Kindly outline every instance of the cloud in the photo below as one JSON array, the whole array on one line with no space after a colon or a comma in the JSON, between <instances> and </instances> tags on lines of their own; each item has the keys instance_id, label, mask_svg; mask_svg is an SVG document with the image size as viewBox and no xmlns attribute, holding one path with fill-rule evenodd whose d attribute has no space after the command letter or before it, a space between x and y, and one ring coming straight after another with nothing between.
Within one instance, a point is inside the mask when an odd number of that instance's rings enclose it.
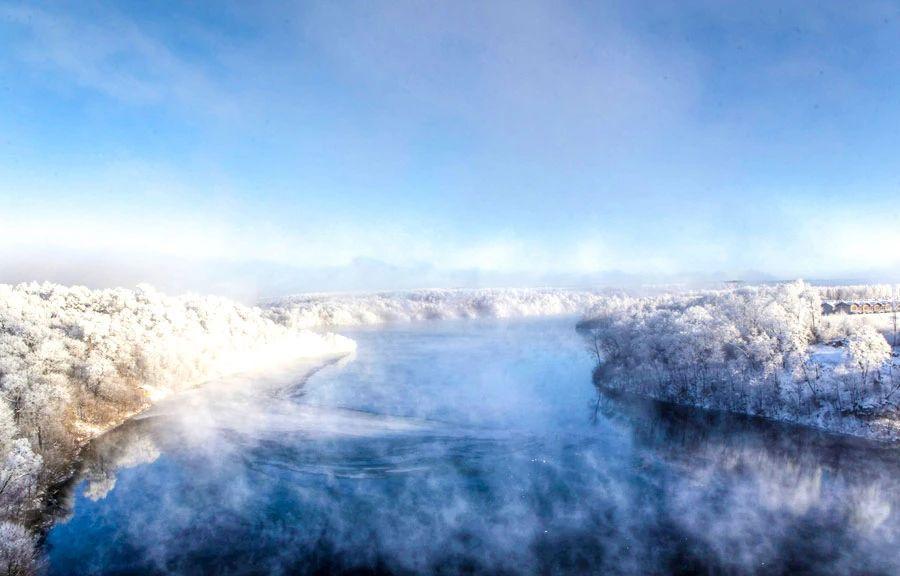
<instances>
[{"instance_id":1,"label":"cloud","mask_svg":"<svg viewBox=\"0 0 900 576\"><path fill-rule=\"evenodd\" d=\"M590 143L605 150L644 135L649 130L678 123L691 107L697 91L697 72L689 55L675 50L667 53L653 50L639 37L623 26L621 14L609 4L592 6L593 14L582 14L566 3L526 2L464 2L361 4L349 11L334 3L317 3L298 20L299 36L311 39L350 89L376 92L392 107L414 118L443 117L475 124L482 133L505 141L588 154L598 150L583 148Z\"/></svg>"},{"instance_id":2,"label":"cloud","mask_svg":"<svg viewBox=\"0 0 900 576\"><path fill-rule=\"evenodd\" d=\"M80 10L61 11L24 4L2 4L0 8L0 21L6 21L21 33L20 41L12 49L25 64L65 77L81 87L95 91L117 100L137 105L167 104L186 107L194 112L202 111L217 114L234 114L237 104L228 96L227 91L208 71L208 66L194 63L170 47L170 43L154 35L149 27L124 16L109 6L101 7L86 5Z\"/></svg>"}]
</instances>

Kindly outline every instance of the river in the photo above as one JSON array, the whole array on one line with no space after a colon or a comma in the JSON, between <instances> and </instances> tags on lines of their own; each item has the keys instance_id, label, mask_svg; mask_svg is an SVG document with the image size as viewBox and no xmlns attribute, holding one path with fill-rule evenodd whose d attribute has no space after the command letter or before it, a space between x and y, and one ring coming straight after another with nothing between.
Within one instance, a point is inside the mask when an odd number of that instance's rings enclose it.
<instances>
[{"instance_id":1,"label":"river","mask_svg":"<svg viewBox=\"0 0 900 576\"><path fill-rule=\"evenodd\" d=\"M435 322L345 331L359 343L356 355L314 371L229 379L167 401L96 442L86 451L82 469L71 485L45 544L49 574L216 574L614 573L900 573L900 464L897 450L791 427L601 397L591 384L592 361L568 318L521 321Z\"/></svg>"}]
</instances>

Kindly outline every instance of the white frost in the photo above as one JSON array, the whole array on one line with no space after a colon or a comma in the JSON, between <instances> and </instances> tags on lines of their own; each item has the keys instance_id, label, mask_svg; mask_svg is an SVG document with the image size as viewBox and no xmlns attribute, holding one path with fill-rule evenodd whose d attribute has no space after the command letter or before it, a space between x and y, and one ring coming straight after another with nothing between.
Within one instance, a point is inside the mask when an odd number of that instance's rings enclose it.
<instances>
[{"instance_id":1,"label":"white frost","mask_svg":"<svg viewBox=\"0 0 900 576\"><path fill-rule=\"evenodd\" d=\"M838 288L823 290L799 282L786 284L648 298L608 298L590 312L580 325L599 364L594 377L601 385L675 402L798 422L844 433L883 439L900 439L900 372L894 364L891 349L884 335L863 316L851 322L842 315L823 316L820 292Z\"/></svg>"},{"instance_id":2,"label":"white frost","mask_svg":"<svg viewBox=\"0 0 900 576\"><path fill-rule=\"evenodd\" d=\"M365 295L333 294L296 295L270 301L264 304L269 315L278 322L288 326L300 328L370 325L385 323L451 319L508 318L582 314L606 297L599 292L558 289L487 289L467 290L433 289Z\"/></svg>"}]
</instances>

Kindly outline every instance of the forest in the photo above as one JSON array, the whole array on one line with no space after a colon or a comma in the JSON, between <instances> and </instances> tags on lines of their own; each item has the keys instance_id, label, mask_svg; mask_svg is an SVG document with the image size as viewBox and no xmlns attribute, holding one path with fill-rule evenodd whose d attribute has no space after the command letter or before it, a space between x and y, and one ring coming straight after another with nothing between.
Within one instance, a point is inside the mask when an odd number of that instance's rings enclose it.
<instances>
[{"instance_id":1,"label":"forest","mask_svg":"<svg viewBox=\"0 0 900 576\"><path fill-rule=\"evenodd\" d=\"M614 297L603 300L578 324L597 363L594 382L603 389L626 392L682 404L796 422L832 431L880 439L900 439L900 376L891 345L898 340L890 314L861 317L822 314L822 298L876 293L862 288L820 288L800 282L640 298Z\"/></svg>"},{"instance_id":2,"label":"forest","mask_svg":"<svg viewBox=\"0 0 900 576\"><path fill-rule=\"evenodd\" d=\"M436 289L368 294L307 294L277 298L264 303L267 313L279 323L298 328L309 328L323 326L351 326L442 319L512 318L574 314L583 314L613 291L607 290L526 289Z\"/></svg>"}]
</instances>

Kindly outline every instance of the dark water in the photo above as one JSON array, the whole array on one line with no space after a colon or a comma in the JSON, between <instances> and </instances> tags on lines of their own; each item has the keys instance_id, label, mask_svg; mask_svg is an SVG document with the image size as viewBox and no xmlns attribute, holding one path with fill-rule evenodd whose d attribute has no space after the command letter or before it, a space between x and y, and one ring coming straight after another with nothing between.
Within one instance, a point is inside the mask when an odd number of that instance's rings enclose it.
<instances>
[{"instance_id":1,"label":"dark water","mask_svg":"<svg viewBox=\"0 0 900 576\"><path fill-rule=\"evenodd\" d=\"M46 538L51 574L484 573L763 573L900 574L900 468L897 452L796 429L600 398L590 382L591 361L567 319L504 323L436 323L352 332L360 347L356 358L324 368L304 382L298 375L233 380L172 400L96 443L88 453L82 474L72 487L63 517Z\"/></svg>"}]
</instances>

